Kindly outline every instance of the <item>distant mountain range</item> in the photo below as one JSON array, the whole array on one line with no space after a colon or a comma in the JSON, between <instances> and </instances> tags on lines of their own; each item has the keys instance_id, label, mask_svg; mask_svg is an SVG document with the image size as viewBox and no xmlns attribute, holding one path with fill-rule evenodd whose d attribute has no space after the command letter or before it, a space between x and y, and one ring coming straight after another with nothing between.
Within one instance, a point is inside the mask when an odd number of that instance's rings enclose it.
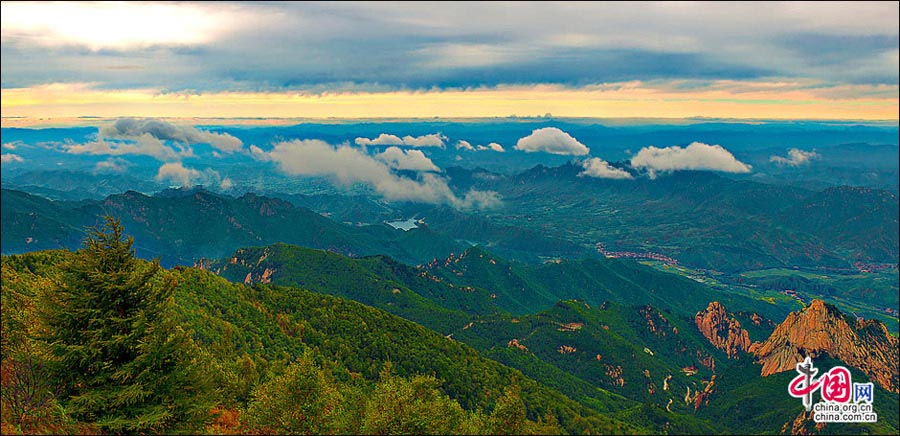
<instances>
[{"instance_id":1,"label":"distant mountain range","mask_svg":"<svg viewBox=\"0 0 900 436\"><path fill-rule=\"evenodd\" d=\"M72 248L79 245L85 227L95 225L100 215L109 214L119 217L127 229L135 236L138 255L147 258L159 257L165 265L192 265L199 257L215 258L223 256L242 246L284 242L328 249L342 254L354 256L386 253L412 263L425 261L461 249L462 245L425 228L410 232L397 231L385 225L360 227L344 225L282 200L247 194L238 198L220 195L201 189L165 191L153 197L133 191L111 196L102 201L54 202L18 191L2 190L3 231L3 253L11 253L50 248Z\"/></svg>"},{"instance_id":2,"label":"distant mountain range","mask_svg":"<svg viewBox=\"0 0 900 436\"><path fill-rule=\"evenodd\" d=\"M498 250L515 258L535 261L541 256L580 256L593 254L588 250L574 244L543 236L533 231L494 224L475 217L444 209L444 217L435 220L434 227L424 224L410 231L396 230L380 221L369 224L341 223L305 208L277 198L246 194L237 198L208 191L202 188L166 190L151 196L134 191L108 196L104 200L54 201L20 191L2 189L2 253L17 253L50 248L75 248L80 244L85 228L97 225L100 215L109 214L119 217L128 230L135 235L138 255L145 258L159 257L164 265L192 265L197 259L222 257L241 247L282 242L326 249L350 256L385 254L413 264L425 263L461 251L477 241L487 241Z\"/></svg>"},{"instance_id":3,"label":"distant mountain range","mask_svg":"<svg viewBox=\"0 0 900 436\"><path fill-rule=\"evenodd\" d=\"M456 189L495 190L503 200L499 208L467 213L440 206L376 201L363 196L270 194L263 196L250 193L235 197L211 192L201 188L170 190L151 196L132 191L96 200L47 202L44 198L3 189L4 226L2 249L5 254L36 249L74 246L82 227L96 222L96 215L108 212L122 215L123 221L138 237L141 256L161 256L165 264L191 264L200 257L218 258L244 246L282 242L327 249L352 256L386 254L409 263L424 263L478 243L507 258L535 263L550 259L599 256L592 247L599 242L613 251L657 253L689 266L727 272L778 267L818 268L851 271L853 261L897 264L899 243L897 194L872 188L834 187L819 191L726 178L709 172L685 171L659 175L656 179L612 180L581 176L582 166L571 162L558 167L538 166L510 177L480 169L447 168ZM407 232L395 232L382 222L412 217L422 220L420 228ZM51 196L44 188L36 191Z\"/></svg>"}]
</instances>

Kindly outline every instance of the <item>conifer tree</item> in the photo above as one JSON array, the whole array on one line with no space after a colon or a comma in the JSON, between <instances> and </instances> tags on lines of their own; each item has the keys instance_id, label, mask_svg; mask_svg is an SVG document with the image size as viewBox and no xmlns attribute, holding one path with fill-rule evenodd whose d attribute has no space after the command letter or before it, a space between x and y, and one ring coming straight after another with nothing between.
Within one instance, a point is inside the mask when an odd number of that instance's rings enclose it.
<instances>
[{"instance_id":1,"label":"conifer tree","mask_svg":"<svg viewBox=\"0 0 900 436\"><path fill-rule=\"evenodd\" d=\"M96 423L103 430L114 432L144 432L170 430L173 424L189 422L207 412L204 378L196 363L196 346L175 319L173 294L176 284L173 276L162 269L157 261L147 262L134 258L133 238L124 236L122 225L113 217L106 217L104 226L92 230L84 241L84 246L63 267L58 289L47 294L50 299L46 316L48 340L58 360L60 374L67 378L67 409L81 421Z\"/></svg>"}]
</instances>

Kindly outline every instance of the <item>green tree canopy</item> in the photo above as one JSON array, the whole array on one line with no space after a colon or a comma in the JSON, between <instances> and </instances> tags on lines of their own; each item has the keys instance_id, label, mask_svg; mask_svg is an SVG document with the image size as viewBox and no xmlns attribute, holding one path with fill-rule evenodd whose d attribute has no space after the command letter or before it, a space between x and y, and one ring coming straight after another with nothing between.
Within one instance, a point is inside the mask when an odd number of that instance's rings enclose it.
<instances>
[{"instance_id":1,"label":"green tree canopy","mask_svg":"<svg viewBox=\"0 0 900 436\"><path fill-rule=\"evenodd\" d=\"M133 238L125 236L120 221L107 216L105 225L91 230L72 260L64 264L57 288L47 294L47 341L58 358L59 372L67 377L67 408L73 415L86 422L95 422L104 430L119 432L167 430L173 422L191 422L209 410L209 405L203 403L204 377L198 369L196 348L187 332L182 329L175 316L173 294L176 283L172 275L162 270L157 262L147 263L134 258Z\"/></svg>"}]
</instances>

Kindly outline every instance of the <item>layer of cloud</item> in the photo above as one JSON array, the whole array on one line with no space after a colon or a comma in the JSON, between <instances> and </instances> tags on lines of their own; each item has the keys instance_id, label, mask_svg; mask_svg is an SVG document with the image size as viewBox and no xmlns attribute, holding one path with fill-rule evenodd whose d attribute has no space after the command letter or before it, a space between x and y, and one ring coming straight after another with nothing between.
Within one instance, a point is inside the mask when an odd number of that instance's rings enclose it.
<instances>
[{"instance_id":1,"label":"layer of cloud","mask_svg":"<svg viewBox=\"0 0 900 436\"><path fill-rule=\"evenodd\" d=\"M181 187L190 187L195 185L214 186L224 190L230 189L233 185L232 180L226 177L222 177L219 172L208 168L202 171L192 168L186 167L180 162L170 162L162 165L159 169L156 176L156 180L160 182L169 182Z\"/></svg>"},{"instance_id":2,"label":"layer of cloud","mask_svg":"<svg viewBox=\"0 0 900 436\"><path fill-rule=\"evenodd\" d=\"M501 3L396 3L389 2L166 4L136 2L98 3L2 2L4 62L1 79L5 87L25 87L43 83L102 82L107 89L136 87L206 92L231 87L243 90L326 86L328 92L348 83L391 88L473 87L506 83L606 83L623 80L809 77L826 83L870 81L897 84L897 2L789 2L768 4L764 15L750 2L710 3L701 8L689 3L667 2L620 3L616 2L522 3L513 8Z\"/></svg>"},{"instance_id":3,"label":"layer of cloud","mask_svg":"<svg viewBox=\"0 0 900 436\"><path fill-rule=\"evenodd\" d=\"M404 150L392 145L374 157L387 164L392 168L400 170L420 171L431 172L439 172L440 170L421 150Z\"/></svg>"},{"instance_id":4,"label":"layer of cloud","mask_svg":"<svg viewBox=\"0 0 900 436\"><path fill-rule=\"evenodd\" d=\"M275 162L281 171L289 175L318 176L328 177L342 184L362 183L369 186L386 199L390 201L413 201L436 204L448 204L458 208L487 208L498 204L500 197L493 191L470 191L461 198L452 192L445 179L431 172L420 172L415 180L397 175L388 164L367 154L363 150L347 145L333 146L321 140L294 140L276 143L271 151L255 154L255 156Z\"/></svg>"},{"instance_id":5,"label":"layer of cloud","mask_svg":"<svg viewBox=\"0 0 900 436\"><path fill-rule=\"evenodd\" d=\"M799 166L804 164L808 164L811 160L819 158L820 156L816 151L805 151L795 148L791 148L788 152L788 156L785 157L774 155L770 157L770 161L779 165L795 166Z\"/></svg>"},{"instance_id":6,"label":"layer of cloud","mask_svg":"<svg viewBox=\"0 0 900 436\"><path fill-rule=\"evenodd\" d=\"M185 145L208 144L221 152L232 153L240 150L243 145L241 140L227 133L216 133L202 130L186 125L176 125L163 120L155 119L120 118L114 123L101 128L99 132L102 138L124 139L131 140L147 135L160 140L166 140Z\"/></svg>"},{"instance_id":7,"label":"layer of cloud","mask_svg":"<svg viewBox=\"0 0 900 436\"><path fill-rule=\"evenodd\" d=\"M628 171L614 167L604 160L599 158L591 158L581 162L584 169L578 176L584 176L609 179L632 179L633 177Z\"/></svg>"},{"instance_id":8,"label":"layer of cloud","mask_svg":"<svg viewBox=\"0 0 900 436\"><path fill-rule=\"evenodd\" d=\"M710 145L698 142L694 142L684 148L677 146L659 148L652 146L642 148L631 160L632 167L646 169L652 178L658 170L664 172L682 170L706 170L733 173L749 173L753 167L739 161L727 150L719 145Z\"/></svg>"},{"instance_id":9,"label":"layer of cloud","mask_svg":"<svg viewBox=\"0 0 900 436\"><path fill-rule=\"evenodd\" d=\"M544 152L553 154L581 156L589 154L589 149L583 144L567 133L555 127L547 127L534 130L530 135L519 139L514 149L528 152Z\"/></svg>"},{"instance_id":10,"label":"layer of cloud","mask_svg":"<svg viewBox=\"0 0 900 436\"><path fill-rule=\"evenodd\" d=\"M21 156L11 153L8 153L0 155L0 162L8 164L8 163L19 162L23 162L24 160Z\"/></svg>"}]
</instances>

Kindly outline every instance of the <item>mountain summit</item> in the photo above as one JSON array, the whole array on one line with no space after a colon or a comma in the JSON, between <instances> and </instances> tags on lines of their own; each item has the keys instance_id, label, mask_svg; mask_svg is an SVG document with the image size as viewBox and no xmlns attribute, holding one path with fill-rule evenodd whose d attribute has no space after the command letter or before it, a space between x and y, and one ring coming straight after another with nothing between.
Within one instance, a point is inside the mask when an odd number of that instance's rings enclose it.
<instances>
[{"instance_id":1,"label":"mountain summit","mask_svg":"<svg viewBox=\"0 0 900 436\"><path fill-rule=\"evenodd\" d=\"M890 334L883 323L873 320L854 319L842 314L837 308L820 300L813 300L808 306L799 311L790 313L766 341L752 344L749 350L762 365L762 375L766 376L795 369L796 364L808 356L815 358L826 354L860 370L885 389L892 392L898 392L898 380L900 373L898 366L898 339Z\"/></svg>"}]
</instances>

